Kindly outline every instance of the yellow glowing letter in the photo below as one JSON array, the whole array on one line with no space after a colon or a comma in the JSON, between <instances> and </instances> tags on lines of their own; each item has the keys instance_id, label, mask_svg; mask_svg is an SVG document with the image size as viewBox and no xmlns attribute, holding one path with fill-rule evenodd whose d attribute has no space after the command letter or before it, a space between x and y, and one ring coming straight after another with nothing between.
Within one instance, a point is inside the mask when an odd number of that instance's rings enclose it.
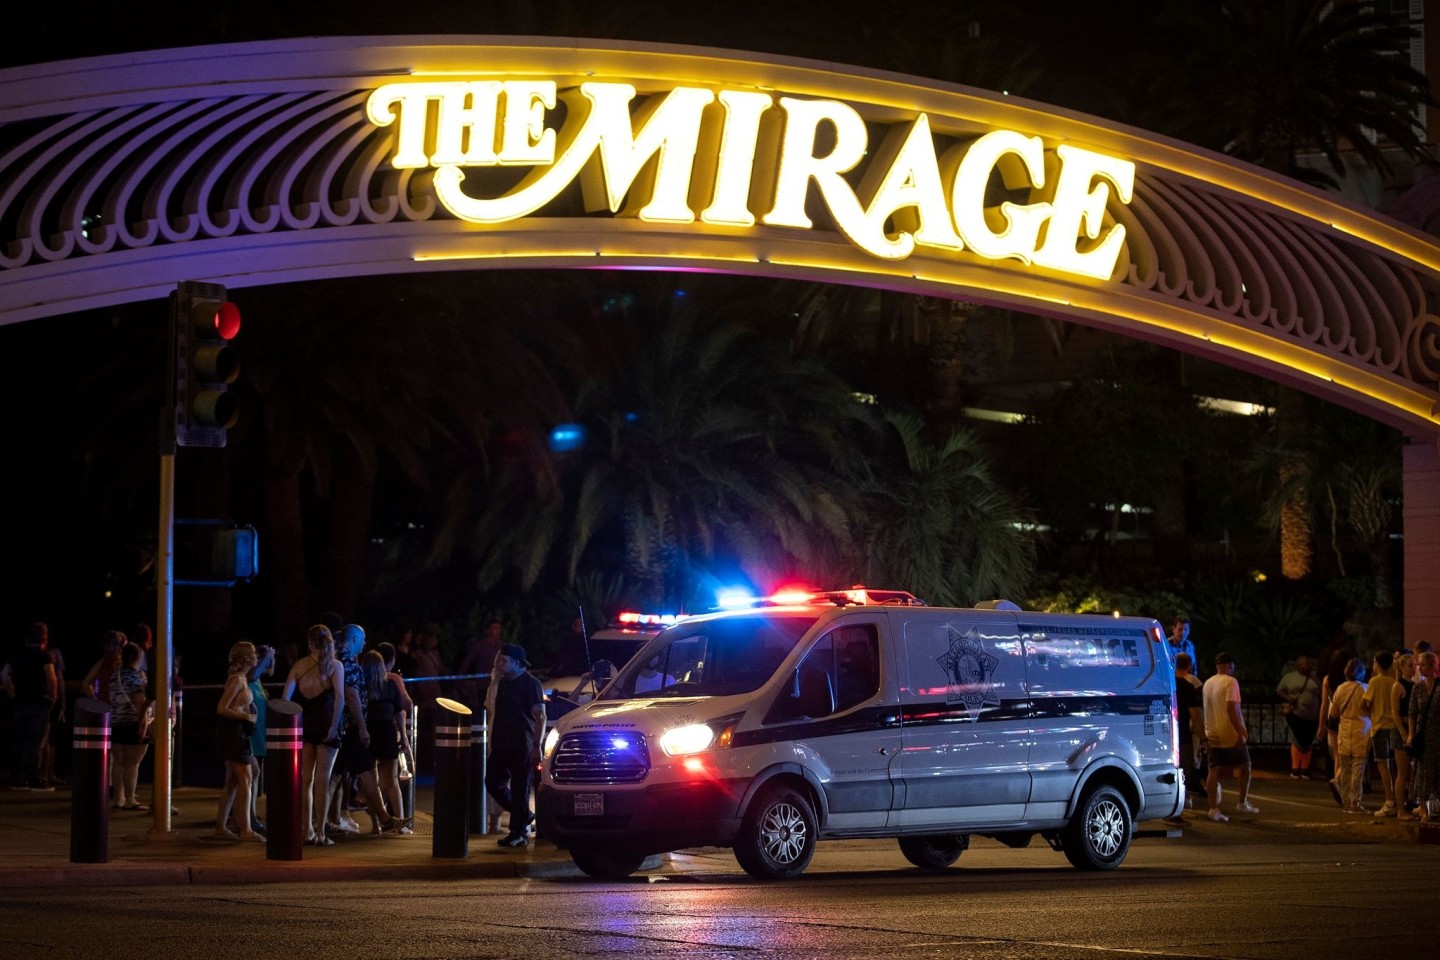
<instances>
[{"instance_id":1,"label":"yellow glowing letter","mask_svg":"<svg viewBox=\"0 0 1440 960\"><path fill-rule=\"evenodd\" d=\"M992 170L999 170L1005 187L1012 190L1030 186L1041 189L1045 181L1043 144L1039 137L1027 137L1012 131L995 131L979 138L966 149L956 148L946 154L946 166L956 167L951 191L954 222L966 245L978 255L993 259L1012 257L1028 263L1035 251L1039 229L1050 215L1050 204L1042 202L1024 205L1006 201L997 209L985 207L986 190Z\"/></svg>"},{"instance_id":2,"label":"yellow glowing letter","mask_svg":"<svg viewBox=\"0 0 1440 960\"><path fill-rule=\"evenodd\" d=\"M749 194L759 136L760 121L763 114L771 108L773 101L769 94L726 90L720 92L717 98L724 108L724 121L713 157L705 151L697 159L696 179L714 183L710 204L699 214L702 222L752 227L756 220L748 205Z\"/></svg>"},{"instance_id":3,"label":"yellow glowing letter","mask_svg":"<svg viewBox=\"0 0 1440 960\"><path fill-rule=\"evenodd\" d=\"M545 128L545 111L556 107L556 84L552 81L505 81L503 85L506 105L504 114L502 144L498 159L501 165L547 165L553 163L555 152L555 130Z\"/></svg>"},{"instance_id":4,"label":"yellow glowing letter","mask_svg":"<svg viewBox=\"0 0 1440 960\"><path fill-rule=\"evenodd\" d=\"M435 151L430 157L430 163L435 166L453 165L492 165L496 162L495 143L498 102L502 84L495 81L449 83L440 95L436 130Z\"/></svg>"},{"instance_id":5,"label":"yellow glowing letter","mask_svg":"<svg viewBox=\"0 0 1440 960\"><path fill-rule=\"evenodd\" d=\"M862 248L869 249L860 239L868 230L863 209L843 175L857 165L864 156L868 138L863 120L854 109L842 103L826 100L799 100L782 96L778 102L787 116L775 186L773 207L761 220L768 225L810 228L814 225L804 211L810 179L814 179L839 228ZM831 123L834 131L834 146L825 157L815 156L818 127L823 122Z\"/></svg>"},{"instance_id":6,"label":"yellow glowing letter","mask_svg":"<svg viewBox=\"0 0 1440 960\"><path fill-rule=\"evenodd\" d=\"M676 87L666 95L649 99L635 118L641 129L635 134L628 106L636 91L631 85L590 83L580 88L593 105L585 124L598 129L598 150L581 172L582 192L587 210L621 212L621 201L633 189L634 195L623 213L637 214L641 220L688 223L696 218L688 203L689 186L705 106L714 101L714 94L703 88ZM653 167L646 167L652 157L656 157Z\"/></svg>"},{"instance_id":7,"label":"yellow glowing letter","mask_svg":"<svg viewBox=\"0 0 1440 960\"><path fill-rule=\"evenodd\" d=\"M1056 151L1061 164L1053 202L1054 212L1047 230L1045 241L1034 255L1037 264L1098 279L1108 279L1112 274L1125 237L1123 224L1114 224L1104 238L1087 251L1080 252L1077 245L1081 231L1092 241L1099 237L1109 193L1109 183L1114 185L1121 201L1127 204L1131 201L1134 179L1134 163L1105 156L1063 144Z\"/></svg>"},{"instance_id":8,"label":"yellow glowing letter","mask_svg":"<svg viewBox=\"0 0 1440 960\"><path fill-rule=\"evenodd\" d=\"M442 97L455 84L449 83L395 83L383 85L371 93L366 104L367 117L375 126L387 126L397 119L397 104L399 122L396 152L392 162L397 169L424 168L430 164L425 149L429 100Z\"/></svg>"},{"instance_id":9,"label":"yellow glowing letter","mask_svg":"<svg viewBox=\"0 0 1440 960\"><path fill-rule=\"evenodd\" d=\"M953 250L962 248L961 239L954 233L927 115L922 113L907 129L892 129L871 161L858 192L867 207L865 213L872 239L883 245L877 255L898 259L908 256L916 243ZM885 234L884 224L891 217L899 234L893 239Z\"/></svg>"}]
</instances>

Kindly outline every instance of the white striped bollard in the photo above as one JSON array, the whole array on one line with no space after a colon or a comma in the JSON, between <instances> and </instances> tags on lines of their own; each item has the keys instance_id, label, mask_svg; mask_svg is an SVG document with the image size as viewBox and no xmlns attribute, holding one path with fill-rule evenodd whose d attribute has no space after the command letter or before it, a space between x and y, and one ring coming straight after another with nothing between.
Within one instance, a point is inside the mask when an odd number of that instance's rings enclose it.
<instances>
[{"instance_id":1,"label":"white striped bollard","mask_svg":"<svg viewBox=\"0 0 1440 960\"><path fill-rule=\"evenodd\" d=\"M70 860L74 863L107 863L108 859L110 720L110 704L99 700L83 698L75 702L73 735Z\"/></svg>"},{"instance_id":2,"label":"white striped bollard","mask_svg":"<svg viewBox=\"0 0 1440 960\"><path fill-rule=\"evenodd\" d=\"M468 854L467 816L470 773L471 729L471 710L463 704L446 698L437 698L434 702L437 713L435 721L435 770L432 857L465 859Z\"/></svg>"},{"instance_id":3,"label":"white striped bollard","mask_svg":"<svg viewBox=\"0 0 1440 960\"><path fill-rule=\"evenodd\" d=\"M301 785L302 727L302 709L297 703L273 697L267 702L266 755L264 763L264 780L266 803L266 856L268 860L301 861L307 825L303 823L303 795Z\"/></svg>"}]
</instances>

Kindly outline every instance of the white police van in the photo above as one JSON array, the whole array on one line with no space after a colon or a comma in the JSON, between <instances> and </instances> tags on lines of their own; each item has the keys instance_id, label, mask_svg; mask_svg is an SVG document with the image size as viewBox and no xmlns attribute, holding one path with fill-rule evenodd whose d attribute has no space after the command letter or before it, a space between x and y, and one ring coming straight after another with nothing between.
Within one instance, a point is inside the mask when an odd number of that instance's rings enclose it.
<instances>
[{"instance_id":1,"label":"white police van","mask_svg":"<svg viewBox=\"0 0 1440 960\"><path fill-rule=\"evenodd\" d=\"M804 602L687 618L651 639L593 702L561 718L547 736L538 802L543 834L568 850L581 870L594 877L627 876L650 854L697 846L731 846L745 871L766 880L795 877L807 867L819 839L895 837L910 862L929 869L949 866L978 834L1023 847L1037 833L1081 869L1114 869L1126 858L1138 821L1177 815L1185 806L1176 739L1174 679L1161 626L1150 619L1031 613L1002 600L974 608L930 608L904 592L857 589L811 596Z\"/></svg>"}]
</instances>

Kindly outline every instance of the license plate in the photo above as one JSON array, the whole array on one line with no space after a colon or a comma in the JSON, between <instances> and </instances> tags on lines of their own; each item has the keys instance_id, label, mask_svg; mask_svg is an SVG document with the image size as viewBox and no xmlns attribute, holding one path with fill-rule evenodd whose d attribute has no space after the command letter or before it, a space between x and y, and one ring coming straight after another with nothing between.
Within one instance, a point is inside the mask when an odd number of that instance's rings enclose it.
<instances>
[{"instance_id":1,"label":"license plate","mask_svg":"<svg viewBox=\"0 0 1440 960\"><path fill-rule=\"evenodd\" d=\"M602 816L604 812L604 794L598 793L584 793L573 795L573 811L575 816Z\"/></svg>"}]
</instances>

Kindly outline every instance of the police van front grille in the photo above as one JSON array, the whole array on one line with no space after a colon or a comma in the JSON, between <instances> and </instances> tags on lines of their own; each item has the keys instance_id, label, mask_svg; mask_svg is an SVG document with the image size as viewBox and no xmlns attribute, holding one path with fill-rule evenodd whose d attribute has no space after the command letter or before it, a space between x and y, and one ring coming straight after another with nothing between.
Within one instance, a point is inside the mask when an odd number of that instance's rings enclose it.
<instances>
[{"instance_id":1,"label":"police van front grille","mask_svg":"<svg viewBox=\"0 0 1440 960\"><path fill-rule=\"evenodd\" d=\"M578 732L565 735L560 741L552 759L552 776L556 783L585 784L634 783L643 780L650 770L647 744L643 735L632 732Z\"/></svg>"}]
</instances>

